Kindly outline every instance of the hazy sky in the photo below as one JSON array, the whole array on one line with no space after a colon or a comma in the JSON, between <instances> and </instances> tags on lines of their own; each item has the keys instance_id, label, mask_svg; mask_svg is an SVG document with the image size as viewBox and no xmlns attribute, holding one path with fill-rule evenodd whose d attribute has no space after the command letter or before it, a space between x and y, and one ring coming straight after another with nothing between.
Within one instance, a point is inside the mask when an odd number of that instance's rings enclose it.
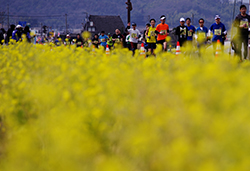
<instances>
[{"instance_id":1,"label":"hazy sky","mask_svg":"<svg viewBox=\"0 0 250 171\"><path fill-rule=\"evenodd\" d=\"M249 0L243 0L243 3L249 3ZM241 0L237 0L240 2L241 2ZM231 0L229 1L233 1L235 0Z\"/></svg>"}]
</instances>

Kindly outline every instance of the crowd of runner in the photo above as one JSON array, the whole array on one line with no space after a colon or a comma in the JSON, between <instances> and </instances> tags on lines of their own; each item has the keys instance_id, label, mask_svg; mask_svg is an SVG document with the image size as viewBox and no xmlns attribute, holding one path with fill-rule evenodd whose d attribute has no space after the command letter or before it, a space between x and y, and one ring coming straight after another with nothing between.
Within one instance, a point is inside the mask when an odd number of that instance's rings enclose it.
<instances>
[{"instance_id":1,"label":"crowd of runner","mask_svg":"<svg viewBox=\"0 0 250 171\"><path fill-rule=\"evenodd\" d=\"M160 18L160 24L156 25L156 19L151 19L148 23L144 32L142 33L135 27L137 27L136 23L128 23L123 35L119 29L115 30L114 34L109 33L107 34L103 31L99 34L95 34L92 39L90 38L83 38L79 33L75 39L73 39L68 34L63 41L60 36L53 33L37 38L35 35L31 36L29 27L27 26L23 28L21 25L12 25L7 32L3 29L0 30L0 36L1 44L5 44L7 45L11 42L15 42L22 41L24 34L27 42L44 43L48 42L53 43L57 46L62 46L75 45L78 47L87 47L94 46L97 48L103 48L105 49L108 44L109 49L113 48L115 44L121 45L123 47L128 48L135 53L135 50L138 49L138 43L143 42L148 52L148 54L153 55L157 45L162 45L163 51L167 51L168 38L170 33L168 24L166 24L166 18L163 14ZM227 30L225 26L221 21L220 15L215 15L215 23L208 28L205 25L205 20L202 18L198 19L199 27L195 28L191 23L191 18L180 18L180 25L176 27L174 32L181 47L184 46L193 46L193 40L196 40L198 48L205 47L210 36L214 48L215 50L218 40L223 47L227 34ZM232 47L236 54L241 57L243 43L244 49L243 59L247 59L248 51L248 43L250 19L250 16L246 13L247 9L245 5L240 5L240 13L234 20L233 26L237 28L237 33L231 41Z\"/></svg>"}]
</instances>

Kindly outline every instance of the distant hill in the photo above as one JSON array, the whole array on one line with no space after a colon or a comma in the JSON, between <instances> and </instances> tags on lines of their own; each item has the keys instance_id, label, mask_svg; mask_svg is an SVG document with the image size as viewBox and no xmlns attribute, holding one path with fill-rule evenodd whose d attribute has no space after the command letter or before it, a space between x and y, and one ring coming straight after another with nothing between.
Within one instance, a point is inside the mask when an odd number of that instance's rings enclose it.
<instances>
[{"instance_id":1,"label":"distant hill","mask_svg":"<svg viewBox=\"0 0 250 171\"><path fill-rule=\"evenodd\" d=\"M9 10L11 15L35 16L60 14L60 17L17 17L11 16L10 22L14 23L20 20L30 22L32 27L40 26L41 23L55 28L65 29L65 14L68 13L68 23L71 28L82 28L82 24L86 15L85 13L96 15L120 15L126 25L127 20L126 15L127 17L125 0L117 0L113 1L107 0L93 0L95 1L83 0L42 0L39 1L35 0L10 0L8 1L1 2L0 11L4 11L7 12L7 3L9 3ZM217 14L221 15L222 21L227 27L230 27L233 16L233 4L228 0L156 0L152 1L146 0L130 0L133 4L133 10L131 13L131 20L135 22L140 26L144 26L150 18L156 18L158 23L160 15L165 14L167 18L167 22L170 26L170 28L176 27L179 23L179 17L192 17L192 13L194 16L194 25L198 26L198 19L202 17L206 20L207 28L214 22L214 16ZM236 15L239 10L239 4L237 4L236 11ZM7 22L5 17L5 19L5 25Z\"/></svg>"}]
</instances>

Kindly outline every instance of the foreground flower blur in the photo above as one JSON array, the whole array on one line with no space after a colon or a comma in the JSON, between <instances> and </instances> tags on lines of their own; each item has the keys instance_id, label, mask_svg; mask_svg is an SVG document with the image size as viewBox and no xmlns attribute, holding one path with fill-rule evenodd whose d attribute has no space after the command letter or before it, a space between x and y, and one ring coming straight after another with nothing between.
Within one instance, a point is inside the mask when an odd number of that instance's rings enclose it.
<instances>
[{"instance_id":1,"label":"foreground flower blur","mask_svg":"<svg viewBox=\"0 0 250 171\"><path fill-rule=\"evenodd\" d=\"M125 49L115 49L109 57L101 50L68 48L39 45L34 46L20 43L16 45L1 48L0 55L0 171L27 171L31 170L42 171L82 170L97 171L167 171L189 171L222 171L249 170L250 138L249 110L250 102L250 66L249 62L238 63L236 59L226 55L216 58L208 51L202 58L194 57L176 56L169 53L158 53L156 58L141 58L138 52L132 57L132 53Z\"/></svg>"}]
</instances>

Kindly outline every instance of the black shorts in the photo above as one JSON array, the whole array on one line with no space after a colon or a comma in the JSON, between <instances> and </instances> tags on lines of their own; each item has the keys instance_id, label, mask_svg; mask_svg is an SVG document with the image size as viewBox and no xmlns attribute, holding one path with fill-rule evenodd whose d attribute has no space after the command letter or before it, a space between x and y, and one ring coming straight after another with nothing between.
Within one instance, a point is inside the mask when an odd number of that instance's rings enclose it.
<instances>
[{"instance_id":1,"label":"black shorts","mask_svg":"<svg viewBox=\"0 0 250 171\"><path fill-rule=\"evenodd\" d=\"M162 46L165 41L166 43L166 40L164 38L163 40L159 40L158 39L157 44L162 44Z\"/></svg>"},{"instance_id":2,"label":"black shorts","mask_svg":"<svg viewBox=\"0 0 250 171\"><path fill-rule=\"evenodd\" d=\"M156 43L148 43L148 49L156 49Z\"/></svg>"}]
</instances>

